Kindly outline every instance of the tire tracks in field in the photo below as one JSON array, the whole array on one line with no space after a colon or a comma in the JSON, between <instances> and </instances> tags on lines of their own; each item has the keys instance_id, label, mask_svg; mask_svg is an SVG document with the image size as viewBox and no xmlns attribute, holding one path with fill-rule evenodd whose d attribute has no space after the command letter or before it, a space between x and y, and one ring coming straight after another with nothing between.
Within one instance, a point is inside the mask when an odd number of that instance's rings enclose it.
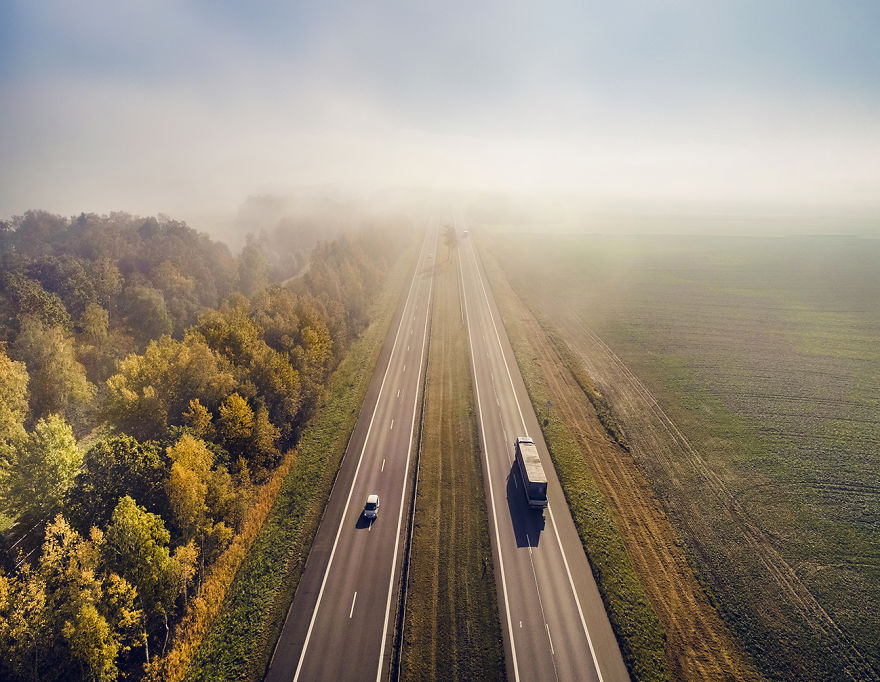
<instances>
[{"instance_id":1,"label":"tire tracks in field","mask_svg":"<svg viewBox=\"0 0 880 682\"><path fill-rule=\"evenodd\" d=\"M662 467L679 490L684 490L687 484L675 475L676 461L684 460L715 500L718 506L728 514L781 596L838 655L847 674L855 680L880 679L877 673L851 639L836 623L799 578L794 570L775 548L770 537L752 521L720 476L712 470L686 437L662 408L654 396L605 341L586 325L583 319L569 314L562 319L563 335L575 342L574 350L592 377L602 385L620 413L622 421L637 455ZM690 515L680 514L675 517L687 527L692 537L699 537L699 532L691 523ZM606 372L594 359L597 353L605 362ZM654 436L645 438L646 432Z\"/></svg>"}]
</instances>

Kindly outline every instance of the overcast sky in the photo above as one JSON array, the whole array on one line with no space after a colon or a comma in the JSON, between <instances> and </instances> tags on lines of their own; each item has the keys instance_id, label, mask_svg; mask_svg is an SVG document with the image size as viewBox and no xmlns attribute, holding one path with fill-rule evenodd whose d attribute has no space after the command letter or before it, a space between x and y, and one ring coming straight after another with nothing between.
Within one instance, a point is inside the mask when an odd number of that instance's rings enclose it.
<instances>
[{"instance_id":1,"label":"overcast sky","mask_svg":"<svg viewBox=\"0 0 880 682\"><path fill-rule=\"evenodd\" d=\"M598 201L706 201L878 205L880 178L880 7L878 0L673 0L542 2L497 1L387 2L321 0L307 3L158 0L6 0L0 4L0 218L36 207L62 212L122 210L190 216L202 212L233 210L247 195L306 186L367 190L403 186L574 193Z\"/></svg>"}]
</instances>

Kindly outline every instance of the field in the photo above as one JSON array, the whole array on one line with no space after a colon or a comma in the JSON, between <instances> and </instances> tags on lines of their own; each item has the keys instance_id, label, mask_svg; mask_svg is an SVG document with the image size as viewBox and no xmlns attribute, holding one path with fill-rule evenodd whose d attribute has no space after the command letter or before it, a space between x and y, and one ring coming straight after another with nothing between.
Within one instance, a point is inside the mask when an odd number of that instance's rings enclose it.
<instances>
[{"instance_id":1,"label":"field","mask_svg":"<svg viewBox=\"0 0 880 682\"><path fill-rule=\"evenodd\" d=\"M626 436L632 458L659 503L707 595L765 676L789 679L875 679L880 669L880 603L880 463L880 242L845 238L767 238L540 236L497 232L483 237L483 246L498 261L518 296L551 335L556 333L607 399ZM646 564L639 569L646 586L652 581ZM655 609L662 615L663 607L654 596Z\"/></svg>"},{"instance_id":2,"label":"field","mask_svg":"<svg viewBox=\"0 0 880 682\"><path fill-rule=\"evenodd\" d=\"M483 481L466 330L460 318L457 266L454 259L437 263L434 303L421 440L421 446L400 673L401 680L465 680L504 679L505 670Z\"/></svg>"}]
</instances>

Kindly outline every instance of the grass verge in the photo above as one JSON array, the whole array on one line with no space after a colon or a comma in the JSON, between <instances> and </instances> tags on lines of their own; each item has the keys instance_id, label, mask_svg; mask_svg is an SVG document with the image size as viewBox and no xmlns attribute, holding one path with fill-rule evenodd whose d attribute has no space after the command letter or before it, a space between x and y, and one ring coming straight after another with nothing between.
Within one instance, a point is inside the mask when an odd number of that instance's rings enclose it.
<instances>
[{"instance_id":1,"label":"grass verge","mask_svg":"<svg viewBox=\"0 0 880 682\"><path fill-rule=\"evenodd\" d=\"M579 443L567 424L551 409L546 408L552 396L536 360L537 354L516 315L511 309L507 292L499 292L495 282L504 276L492 260L485 260L485 266L516 358L566 498L628 670L634 680L658 681L672 679L666 658L664 629L646 594L628 554L621 534Z\"/></svg>"},{"instance_id":2,"label":"grass verge","mask_svg":"<svg viewBox=\"0 0 880 682\"><path fill-rule=\"evenodd\" d=\"M400 259L389 275L382 293L373 310L372 323L355 343L329 380L321 407L305 428L296 450L290 458L288 472L280 484L274 503L227 591L221 607L201 642L191 664L184 672L186 680L262 679L307 558L334 480L369 384L379 354L397 305L406 275L411 269L413 253L411 248Z\"/></svg>"},{"instance_id":3,"label":"grass verge","mask_svg":"<svg viewBox=\"0 0 880 682\"><path fill-rule=\"evenodd\" d=\"M418 481L400 669L400 680L467 680L504 679L505 671L501 628L498 611L471 376L466 331L460 317L457 264L454 260L436 265L435 290Z\"/></svg>"}]
</instances>

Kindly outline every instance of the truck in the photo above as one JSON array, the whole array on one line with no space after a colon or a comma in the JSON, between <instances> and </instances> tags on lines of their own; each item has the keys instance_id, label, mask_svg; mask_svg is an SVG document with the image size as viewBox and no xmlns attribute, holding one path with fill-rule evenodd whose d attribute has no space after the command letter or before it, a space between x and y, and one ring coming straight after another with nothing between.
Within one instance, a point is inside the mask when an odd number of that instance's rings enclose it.
<instances>
[{"instance_id":1,"label":"truck","mask_svg":"<svg viewBox=\"0 0 880 682\"><path fill-rule=\"evenodd\" d=\"M542 510L547 507L547 479L536 447L532 438L520 436L515 439L515 457L522 481L525 495L530 508L538 510Z\"/></svg>"}]
</instances>

